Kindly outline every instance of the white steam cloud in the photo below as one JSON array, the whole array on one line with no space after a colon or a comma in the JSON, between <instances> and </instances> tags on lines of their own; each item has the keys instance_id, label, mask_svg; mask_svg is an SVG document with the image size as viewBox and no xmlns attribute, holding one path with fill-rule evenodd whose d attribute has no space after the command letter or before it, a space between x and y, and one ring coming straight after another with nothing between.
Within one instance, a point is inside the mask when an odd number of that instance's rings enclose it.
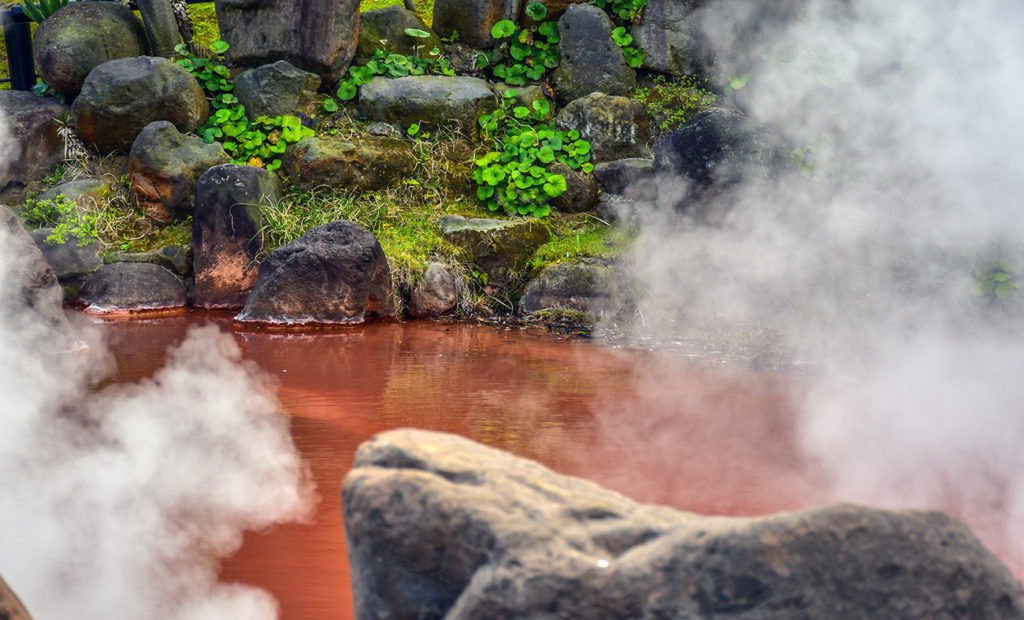
<instances>
[{"instance_id":1,"label":"white steam cloud","mask_svg":"<svg viewBox=\"0 0 1024 620\"><path fill-rule=\"evenodd\" d=\"M225 618L268 619L279 615L276 600L260 589L217 582L218 559L239 548L243 532L310 516L314 498L311 480L293 444L285 416L278 415L275 400L262 385L259 372L243 361L233 339L211 327L192 330L157 375L134 386L89 390L90 382L111 365L97 345L87 353L47 353L58 336L21 303L20 283L24 272L24 256L12 255L8 232L0 230L0 476L0 572L37 620L119 618L221 620Z\"/></svg>"},{"instance_id":2,"label":"white steam cloud","mask_svg":"<svg viewBox=\"0 0 1024 620\"><path fill-rule=\"evenodd\" d=\"M804 168L785 175L769 188L753 184L738 191L730 210L713 227L699 224L669 207L681 190L677 179L660 179L661 199L643 227L634 271L648 294L641 313L653 333L709 332L729 345L756 346L815 362L816 385L803 396L802 447L833 476L836 497L894 506L957 507L987 542L1007 552L1020 571L1024 564L1024 376L1024 292L1015 285L1024 281L1024 113L1024 3L997 0L963 3L946 0L806 0L797 19L762 28L757 37L735 37L734 25L752 3L738 0L706 1L701 17L707 39L718 46L718 83L746 73L751 80L734 98L750 117L771 127L794 148L811 146ZM1001 272L980 298L971 293L984 283L975 276Z\"/></svg>"}]
</instances>

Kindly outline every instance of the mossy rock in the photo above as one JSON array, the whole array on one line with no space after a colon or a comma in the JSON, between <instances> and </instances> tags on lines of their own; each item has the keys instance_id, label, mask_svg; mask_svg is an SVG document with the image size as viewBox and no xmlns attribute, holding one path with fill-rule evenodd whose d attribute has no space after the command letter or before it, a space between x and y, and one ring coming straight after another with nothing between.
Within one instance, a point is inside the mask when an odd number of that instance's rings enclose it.
<instances>
[{"instance_id":1,"label":"mossy rock","mask_svg":"<svg viewBox=\"0 0 1024 620\"><path fill-rule=\"evenodd\" d=\"M310 189L322 185L366 191L382 189L394 184L414 170L416 161L409 143L396 138L370 136L350 141L339 139L310 137L305 138L288 149L282 159L282 167L297 188Z\"/></svg>"},{"instance_id":2,"label":"mossy rock","mask_svg":"<svg viewBox=\"0 0 1024 620\"><path fill-rule=\"evenodd\" d=\"M465 258L477 272L485 276L484 286L496 289L503 288L513 283L525 269L529 259L537 249L551 238L551 232L546 223L537 219L509 220L466 218L455 215L444 215L440 222L444 238L463 250Z\"/></svg>"}]
</instances>

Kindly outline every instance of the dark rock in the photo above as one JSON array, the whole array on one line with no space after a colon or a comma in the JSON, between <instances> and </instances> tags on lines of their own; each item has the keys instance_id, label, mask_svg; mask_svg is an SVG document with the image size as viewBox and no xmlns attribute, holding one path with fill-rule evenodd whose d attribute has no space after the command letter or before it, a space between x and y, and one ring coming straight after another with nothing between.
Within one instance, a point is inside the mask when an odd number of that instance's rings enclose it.
<instances>
[{"instance_id":1,"label":"dark rock","mask_svg":"<svg viewBox=\"0 0 1024 620\"><path fill-rule=\"evenodd\" d=\"M432 23L434 31L442 37L448 37L457 31L461 42L476 49L483 49L492 47L496 41L491 37L491 28L501 19L514 19L518 3L513 0L435 0Z\"/></svg>"},{"instance_id":2,"label":"dark rock","mask_svg":"<svg viewBox=\"0 0 1024 620\"><path fill-rule=\"evenodd\" d=\"M180 133L170 121L154 121L144 127L132 144L128 162L132 196L138 205L153 222L168 223L183 219L192 213L197 181L201 174L215 165L227 163L230 158L219 143L206 144L200 137Z\"/></svg>"},{"instance_id":3,"label":"dark rock","mask_svg":"<svg viewBox=\"0 0 1024 620\"><path fill-rule=\"evenodd\" d=\"M285 60L282 60L245 71L235 79L233 92L245 108L247 116L254 119L260 116L274 117L299 112L312 115L317 112L317 91L322 83L320 77L316 74L301 70Z\"/></svg>"},{"instance_id":4,"label":"dark rock","mask_svg":"<svg viewBox=\"0 0 1024 620\"><path fill-rule=\"evenodd\" d=\"M945 514L931 511L888 511L844 504L762 518L705 517L663 507L642 505L584 480L557 474L540 465L454 435L415 430L384 432L360 446L342 489L343 517L351 569L356 618L670 618L814 618L845 619L1024 618L1024 588L961 522Z\"/></svg>"},{"instance_id":5,"label":"dark rock","mask_svg":"<svg viewBox=\"0 0 1024 620\"><path fill-rule=\"evenodd\" d=\"M463 250L463 257L478 271L486 276L486 287L490 289L500 289L514 282L525 269L527 261L539 247L552 237L546 224L537 219L511 220L483 219L469 219L455 215L444 215L440 221L443 237Z\"/></svg>"},{"instance_id":6,"label":"dark rock","mask_svg":"<svg viewBox=\"0 0 1024 620\"><path fill-rule=\"evenodd\" d=\"M565 163L557 162L548 167L548 172L561 175L566 179L567 189L563 194L551 200L551 206L565 213L577 213L589 210L596 205L598 196L598 188L597 183L593 176L573 169Z\"/></svg>"},{"instance_id":7,"label":"dark rock","mask_svg":"<svg viewBox=\"0 0 1024 620\"><path fill-rule=\"evenodd\" d=\"M639 229L651 213L652 200L638 199L611 193L601 193L598 199L598 203L595 210L598 217L609 223L616 223L626 228Z\"/></svg>"},{"instance_id":8,"label":"dark rock","mask_svg":"<svg viewBox=\"0 0 1024 620\"><path fill-rule=\"evenodd\" d=\"M778 137L766 127L758 125L746 117L734 112L720 108L713 108L702 112L681 128L662 137L654 146L654 168L656 174L681 177L688 182L689 187L676 204L676 208L684 210L696 205L699 213L708 211L716 205L725 204L732 198L730 190L758 183L768 195L771 183L789 160L789 151Z\"/></svg>"},{"instance_id":9,"label":"dark rock","mask_svg":"<svg viewBox=\"0 0 1024 620\"><path fill-rule=\"evenodd\" d=\"M607 312L614 311L614 303L621 289L621 284L615 272L607 266L578 263L558 263L546 266L538 276L529 282L520 300L518 308L520 313L527 314L545 310L570 310L598 315Z\"/></svg>"},{"instance_id":10,"label":"dark rock","mask_svg":"<svg viewBox=\"0 0 1024 620\"><path fill-rule=\"evenodd\" d=\"M594 92L601 92L612 95L629 96L636 84L636 72L627 64L621 50L610 38L613 25L605 12L596 6L585 4L572 4L558 21L560 39L561 61L553 73L552 78L559 103L563 105Z\"/></svg>"},{"instance_id":11,"label":"dark rock","mask_svg":"<svg viewBox=\"0 0 1024 620\"><path fill-rule=\"evenodd\" d=\"M171 245L156 250L134 253L120 252L105 254L103 258L105 263L150 263L163 267L176 273L181 276L186 276L192 273L192 261L190 249L177 245Z\"/></svg>"},{"instance_id":12,"label":"dark rock","mask_svg":"<svg viewBox=\"0 0 1024 620\"><path fill-rule=\"evenodd\" d=\"M65 201L73 202L80 206L97 206L100 201L108 198L111 194L111 188L106 182L96 179L83 179L59 184L41 193L34 199L38 202L49 200L56 200L58 196L62 196Z\"/></svg>"},{"instance_id":13,"label":"dark rock","mask_svg":"<svg viewBox=\"0 0 1024 620\"><path fill-rule=\"evenodd\" d=\"M439 37L430 29L416 12L407 10L402 5L393 5L388 7L365 11L360 14L360 24L357 49L353 61L353 65L364 65L373 59L377 50L411 56L429 57L430 52L436 48L439 52L443 52L443 44ZM414 37L405 33L405 29L417 29L429 33L427 38Z\"/></svg>"},{"instance_id":14,"label":"dark rock","mask_svg":"<svg viewBox=\"0 0 1024 620\"><path fill-rule=\"evenodd\" d=\"M0 619L7 620L31 620L31 616L28 612L15 593L11 590L1 576L0 579Z\"/></svg>"},{"instance_id":15,"label":"dark rock","mask_svg":"<svg viewBox=\"0 0 1024 620\"><path fill-rule=\"evenodd\" d=\"M559 112L556 121L556 126L563 131L578 130L583 138L591 142L591 162L596 163L631 157L644 157L648 155L647 143L651 136L650 123L644 104L637 100L595 92L572 101Z\"/></svg>"},{"instance_id":16,"label":"dark rock","mask_svg":"<svg viewBox=\"0 0 1024 620\"><path fill-rule=\"evenodd\" d=\"M7 127L4 137L4 157L0 158L0 200L17 204L23 200L25 186L46 176L63 160L63 141L58 132L58 127L54 122L54 118L64 119L71 109L52 97L37 97L29 92L0 90L0 117L5 119Z\"/></svg>"},{"instance_id":17,"label":"dark rock","mask_svg":"<svg viewBox=\"0 0 1024 620\"><path fill-rule=\"evenodd\" d=\"M78 135L86 145L94 146L101 152L128 151L143 128L153 121L168 120L182 133L192 132L208 118L208 105L203 92L197 81L184 69L168 59L155 57L138 57L113 60L96 67L85 80L81 92L72 105Z\"/></svg>"},{"instance_id":18,"label":"dark rock","mask_svg":"<svg viewBox=\"0 0 1024 620\"><path fill-rule=\"evenodd\" d=\"M62 242L57 240L47 241L48 237L55 231L51 227L34 230L30 235L57 277L67 299L73 299L86 278L103 264L99 254L100 244L95 239L87 240L86 244L80 245L81 240L71 234Z\"/></svg>"},{"instance_id":19,"label":"dark rock","mask_svg":"<svg viewBox=\"0 0 1024 620\"><path fill-rule=\"evenodd\" d=\"M60 351L71 348L74 342L62 305L62 292L55 274L30 236L24 229L12 211L0 205L0 240L7 258L0 268L0 312L9 326L16 330L32 330L49 349Z\"/></svg>"},{"instance_id":20,"label":"dark rock","mask_svg":"<svg viewBox=\"0 0 1024 620\"><path fill-rule=\"evenodd\" d=\"M321 77L324 83L335 83L347 76L346 72L356 48L359 26L359 2L355 0L219 0L216 4L216 14L222 38L230 45L226 57L235 65L254 67L285 59L300 69L315 73Z\"/></svg>"},{"instance_id":21,"label":"dark rock","mask_svg":"<svg viewBox=\"0 0 1024 620\"><path fill-rule=\"evenodd\" d=\"M422 75L391 79L379 76L360 88L359 99L359 108L369 118L399 126L404 131L412 124L419 124L423 129L433 131L440 127L454 125L469 135L475 135L479 132L478 118L495 110L497 106L496 97L484 80L478 78L455 76L432 76Z\"/></svg>"},{"instance_id":22,"label":"dark rock","mask_svg":"<svg viewBox=\"0 0 1024 620\"><path fill-rule=\"evenodd\" d=\"M639 22L632 25L630 31L633 41L632 46L645 50L644 68L649 70L686 75L696 74L703 67L708 65L708 61L701 62L699 55L709 53L702 49L701 38L694 12L702 4L701 0L648 0Z\"/></svg>"},{"instance_id":23,"label":"dark rock","mask_svg":"<svg viewBox=\"0 0 1024 620\"><path fill-rule=\"evenodd\" d=\"M259 278L236 321L244 323L266 323L287 325L360 323L368 316L393 314L390 268L379 242L369 231L351 221L336 221L312 229L296 240L272 252L260 266Z\"/></svg>"},{"instance_id":24,"label":"dark rock","mask_svg":"<svg viewBox=\"0 0 1024 620\"><path fill-rule=\"evenodd\" d=\"M657 195L657 187L654 181L654 166L653 159L641 158L626 158L613 161L605 162L595 165L593 175L599 185L604 192L632 197L639 199L653 200Z\"/></svg>"},{"instance_id":25,"label":"dark rock","mask_svg":"<svg viewBox=\"0 0 1024 620\"><path fill-rule=\"evenodd\" d=\"M187 299L185 287L181 280L170 271L154 264L144 263L115 263L102 266L89 277L82 286L77 300L78 304L85 306L85 312L92 314L120 314L185 308Z\"/></svg>"},{"instance_id":26,"label":"dark rock","mask_svg":"<svg viewBox=\"0 0 1024 620\"><path fill-rule=\"evenodd\" d=\"M36 69L41 79L56 91L71 97L78 95L88 74L96 67L111 60L145 55L150 53L149 42L142 22L127 8L115 2L76 2L64 7L40 24L33 37L33 53Z\"/></svg>"},{"instance_id":27,"label":"dark rock","mask_svg":"<svg viewBox=\"0 0 1024 620\"><path fill-rule=\"evenodd\" d=\"M259 269L255 261L263 249L262 220L259 207L276 204L283 193L282 184L275 174L262 168L231 164L222 164L209 169L200 178L197 184L192 229L193 262L195 277L194 305L209 308L237 308L243 305L250 290L256 283Z\"/></svg>"},{"instance_id":28,"label":"dark rock","mask_svg":"<svg viewBox=\"0 0 1024 620\"><path fill-rule=\"evenodd\" d=\"M382 122L375 122L368 125L365 130L368 135L382 137L401 138L401 132L392 125Z\"/></svg>"},{"instance_id":29,"label":"dark rock","mask_svg":"<svg viewBox=\"0 0 1024 620\"><path fill-rule=\"evenodd\" d=\"M458 300L458 291L454 277L449 272L441 263L431 263L428 267L420 284L411 294L408 311L410 315L416 317L440 316L454 309Z\"/></svg>"},{"instance_id":30,"label":"dark rock","mask_svg":"<svg viewBox=\"0 0 1024 620\"><path fill-rule=\"evenodd\" d=\"M371 191L391 186L413 171L416 159L408 142L395 138L367 136L362 138L353 138L349 141L340 139L307 137L289 148L282 158L282 168L299 189L310 189L321 185L365 191Z\"/></svg>"}]
</instances>

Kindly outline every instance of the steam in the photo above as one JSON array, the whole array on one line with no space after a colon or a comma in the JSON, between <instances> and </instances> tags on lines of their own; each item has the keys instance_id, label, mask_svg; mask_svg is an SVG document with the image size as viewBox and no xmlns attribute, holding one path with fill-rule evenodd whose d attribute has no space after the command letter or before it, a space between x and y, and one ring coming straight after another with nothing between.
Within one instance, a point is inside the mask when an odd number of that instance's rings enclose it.
<instances>
[{"instance_id":1,"label":"steam","mask_svg":"<svg viewBox=\"0 0 1024 620\"><path fill-rule=\"evenodd\" d=\"M263 387L260 374L242 359L233 339L212 327L192 330L156 376L131 387L89 391L90 382L110 364L97 344L89 353L63 354L40 353L56 335L22 305L17 282L24 268L23 256L10 255L8 233L0 231L0 409L0 548L0 572L36 618L174 618L179 619L277 618L277 602L267 593L251 587L217 582L218 559L239 548L243 531L310 516L313 501L312 485L292 442L285 417L277 415L274 397Z\"/></svg>"},{"instance_id":2,"label":"steam","mask_svg":"<svg viewBox=\"0 0 1024 620\"><path fill-rule=\"evenodd\" d=\"M1023 290L1002 298L974 296L975 270L1000 262L1020 282L1024 244L1024 156L1024 116L1019 110L1024 84L1024 4L994 0L965 4L951 1L811 0L802 3L799 20L761 21L757 38L736 37L733 26L747 14L750 2L723 0L707 3L700 16L706 38L717 47L716 83L728 83L731 75L749 74L749 86L735 93L735 101L752 118L773 127L793 148L813 146L804 169L792 169L770 187L751 183L730 194L717 226L703 226L669 207L686 187L677 179L660 179L660 199L643 226L633 271L647 294L641 308L646 335L699 333L735 350L753 348L814 362L815 385L802 398L801 439L804 450L832 476L835 497L893 506L943 507L956 510L992 545L1020 554L1024 543L1024 389ZM1011 559L1024 568L1024 554Z\"/></svg>"}]
</instances>

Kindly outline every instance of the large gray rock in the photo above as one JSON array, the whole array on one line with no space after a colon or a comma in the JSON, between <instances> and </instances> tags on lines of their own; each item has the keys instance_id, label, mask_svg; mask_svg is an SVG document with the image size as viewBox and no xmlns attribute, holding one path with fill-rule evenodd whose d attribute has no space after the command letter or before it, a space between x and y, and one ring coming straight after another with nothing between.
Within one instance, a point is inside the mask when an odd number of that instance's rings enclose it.
<instances>
[{"instance_id":1,"label":"large gray rock","mask_svg":"<svg viewBox=\"0 0 1024 620\"><path fill-rule=\"evenodd\" d=\"M96 67L87 77L80 93L72 105L78 135L86 145L93 146L103 153L118 151L127 152L143 128L153 121L168 120L182 133L192 132L208 118L208 104L202 89L192 75L175 63L165 58L143 56L113 60Z\"/></svg>"},{"instance_id":2,"label":"large gray rock","mask_svg":"<svg viewBox=\"0 0 1024 620\"><path fill-rule=\"evenodd\" d=\"M315 114L317 105L317 92L321 83L320 77L316 74L299 69L287 61L282 60L245 71L235 79L233 92L245 108L248 117L254 119L260 116L272 117L299 112Z\"/></svg>"},{"instance_id":3,"label":"large gray rock","mask_svg":"<svg viewBox=\"0 0 1024 620\"><path fill-rule=\"evenodd\" d=\"M356 48L359 25L359 0L218 0L215 4L221 36L230 46L227 52L228 61L238 65L254 67L284 59L301 69L315 73L326 83L334 83L346 77L346 72Z\"/></svg>"},{"instance_id":4,"label":"large gray rock","mask_svg":"<svg viewBox=\"0 0 1024 620\"><path fill-rule=\"evenodd\" d=\"M392 186L411 173L416 164L416 159L408 142L396 138L367 136L348 140L326 138L308 137L288 148L282 159L282 169L287 173L290 180L300 189L311 189L321 185L364 191L372 191Z\"/></svg>"},{"instance_id":5,"label":"large gray rock","mask_svg":"<svg viewBox=\"0 0 1024 620\"><path fill-rule=\"evenodd\" d=\"M476 271L486 276L485 289L498 290L514 282L524 272L528 260L539 247L551 239L551 232L545 223L538 219L506 220L475 218L468 219L457 215L444 215L440 221L443 237L461 249L465 260L471 264Z\"/></svg>"},{"instance_id":6,"label":"large gray rock","mask_svg":"<svg viewBox=\"0 0 1024 620\"><path fill-rule=\"evenodd\" d=\"M62 308L63 295L55 274L30 236L24 229L14 213L0 205L0 242L3 246L6 259L0 266L0 312L8 327L20 332L30 330L48 352L64 351L74 346L71 330Z\"/></svg>"},{"instance_id":7,"label":"large gray rock","mask_svg":"<svg viewBox=\"0 0 1024 620\"><path fill-rule=\"evenodd\" d=\"M559 103L563 105L594 92L625 96L630 95L636 84L636 73L626 62L621 49L611 39L613 24L602 9L588 4L574 4L569 6L558 22L560 41L561 61L554 71L552 77Z\"/></svg>"},{"instance_id":8,"label":"large gray rock","mask_svg":"<svg viewBox=\"0 0 1024 620\"><path fill-rule=\"evenodd\" d=\"M429 57L430 52L435 48L443 52L443 44L439 37L430 29L416 12L407 10L400 3L388 7L366 11L360 13L360 25L357 49L353 61L353 65L364 65L373 59L377 50L411 56ZM429 33L427 38L416 37L406 34L404 30L412 28Z\"/></svg>"},{"instance_id":9,"label":"large gray rock","mask_svg":"<svg viewBox=\"0 0 1024 620\"><path fill-rule=\"evenodd\" d=\"M703 517L662 507L642 505L581 479L556 474L538 464L453 435L415 430L396 430L379 435L360 446L341 492L356 619L473 618L585 618L589 619L734 618L740 620L798 618L923 620L937 618L1024 618L1024 588L961 522L941 512L887 511L844 504L762 518Z\"/></svg>"},{"instance_id":10,"label":"large gray rock","mask_svg":"<svg viewBox=\"0 0 1024 620\"><path fill-rule=\"evenodd\" d=\"M422 75L393 79L377 77L359 89L359 109L371 119L401 126L403 130L415 123L425 129L434 130L439 127L455 125L468 135L476 135L479 130L478 120L482 115L492 113L497 107L496 97L483 79L458 76L432 76Z\"/></svg>"},{"instance_id":11,"label":"large gray rock","mask_svg":"<svg viewBox=\"0 0 1024 620\"><path fill-rule=\"evenodd\" d=\"M643 103L634 99L595 92L572 101L561 110L556 118L556 126L563 131L578 130L583 138L591 143L591 161L596 163L631 157L646 157L649 153L647 144L651 136L650 121Z\"/></svg>"},{"instance_id":12,"label":"large gray rock","mask_svg":"<svg viewBox=\"0 0 1024 620\"><path fill-rule=\"evenodd\" d=\"M49 228L40 228L29 234L54 272L65 294L65 298L70 300L76 296L80 287L87 277L103 264L99 254L100 243L94 239L81 240L71 234L62 242L56 239L48 241L55 229Z\"/></svg>"},{"instance_id":13,"label":"large gray rock","mask_svg":"<svg viewBox=\"0 0 1024 620\"><path fill-rule=\"evenodd\" d=\"M687 181L687 190L677 199L675 207L682 210L696 208L697 212L715 210L719 206L727 206L732 198L733 190L752 187L757 184L766 198L770 196L771 186L778 174L789 163L789 152L782 140L766 126L759 125L743 115L721 108L712 108L702 112L681 128L663 136L654 146L654 169L656 174L673 176Z\"/></svg>"},{"instance_id":14,"label":"large gray rock","mask_svg":"<svg viewBox=\"0 0 1024 620\"><path fill-rule=\"evenodd\" d=\"M261 207L276 204L283 193L283 186L275 174L262 168L231 164L222 164L211 168L202 175L197 183L192 225L193 264L195 276L194 305L209 308L237 308L243 305L250 290L256 283L259 270L255 260L263 250Z\"/></svg>"},{"instance_id":15,"label":"large gray rock","mask_svg":"<svg viewBox=\"0 0 1024 620\"><path fill-rule=\"evenodd\" d=\"M291 325L361 323L368 316L384 316L393 314L392 287L389 265L380 245L372 233L351 221L335 221L312 229L301 237L270 253L260 266L259 278L236 321L244 323Z\"/></svg>"},{"instance_id":16,"label":"large gray rock","mask_svg":"<svg viewBox=\"0 0 1024 620\"><path fill-rule=\"evenodd\" d=\"M230 158L219 143L206 143L198 136L181 134L170 121L154 121L144 127L132 144L128 161L131 194L138 205L153 222L168 223L186 218L192 211L198 178L207 170L215 165L228 163Z\"/></svg>"},{"instance_id":17,"label":"large gray rock","mask_svg":"<svg viewBox=\"0 0 1024 620\"><path fill-rule=\"evenodd\" d=\"M31 620L31 616L15 593L11 590L1 576L0 578L0 619L7 620Z\"/></svg>"},{"instance_id":18,"label":"large gray rock","mask_svg":"<svg viewBox=\"0 0 1024 620\"><path fill-rule=\"evenodd\" d=\"M545 267L538 276L529 282L520 300L518 308L520 313L527 314L545 310L570 310L598 315L615 310L614 304L622 289L620 279L612 269L604 265L577 263L557 263Z\"/></svg>"},{"instance_id":19,"label":"large gray rock","mask_svg":"<svg viewBox=\"0 0 1024 620\"><path fill-rule=\"evenodd\" d=\"M102 266L89 277L82 286L76 301L88 314L129 314L183 309L186 305L187 297L184 284L174 273L162 267L148 263L113 263Z\"/></svg>"},{"instance_id":20,"label":"large gray rock","mask_svg":"<svg viewBox=\"0 0 1024 620\"><path fill-rule=\"evenodd\" d=\"M431 263L426 270L423 280L411 294L408 309L410 315L414 317L440 316L454 309L458 300L458 289L454 278L448 270L440 263Z\"/></svg>"},{"instance_id":21,"label":"large gray rock","mask_svg":"<svg viewBox=\"0 0 1024 620\"><path fill-rule=\"evenodd\" d=\"M694 12L702 2L701 0L648 0L639 22L632 25L629 31L633 38L632 45L645 51L644 68L655 71L688 75L695 74L703 67L709 65L707 60L701 62L699 55L708 52L701 44L701 35L698 29L698 20L694 19Z\"/></svg>"},{"instance_id":22,"label":"large gray rock","mask_svg":"<svg viewBox=\"0 0 1024 620\"><path fill-rule=\"evenodd\" d=\"M115 2L76 2L64 7L40 24L33 37L33 53L36 69L41 79L55 90L70 97L78 95L87 76L96 67L111 60L149 54L150 46L143 24L129 9Z\"/></svg>"},{"instance_id":23,"label":"large gray rock","mask_svg":"<svg viewBox=\"0 0 1024 620\"><path fill-rule=\"evenodd\" d=\"M515 19L518 3L514 0L435 0L432 23L434 31L441 36L448 37L457 31L461 42L474 48L483 49L492 47L496 41L491 37L491 30L495 23L503 19Z\"/></svg>"},{"instance_id":24,"label":"large gray rock","mask_svg":"<svg viewBox=\"0 0 1024 620\"><path fill-rule=\"evenodd\" d=\"M54 118L64 119L71 109L52 97L37 97L29 92L0 90L0 117L6 125L6 132L3 137L3 155L0 159L0 200L14 204L22 201L26 185L46 177L63 159L63 141L58 133Z\"/></svg>"},{"instance_id":25,"label":"large gray rock","mask_svg":"<svg viewBox=\"0 0 1024 620\"><path fill-rule=\"evenodd\" d=\"M62 196L65 201L73 202L80 206L98 206L100 202L109 198L112 192L108 183L98 179L79 179L58 184L42 192L34 199L38 202L49 200L56 200L58 196Z\"/></svg>"}]
</instances>

